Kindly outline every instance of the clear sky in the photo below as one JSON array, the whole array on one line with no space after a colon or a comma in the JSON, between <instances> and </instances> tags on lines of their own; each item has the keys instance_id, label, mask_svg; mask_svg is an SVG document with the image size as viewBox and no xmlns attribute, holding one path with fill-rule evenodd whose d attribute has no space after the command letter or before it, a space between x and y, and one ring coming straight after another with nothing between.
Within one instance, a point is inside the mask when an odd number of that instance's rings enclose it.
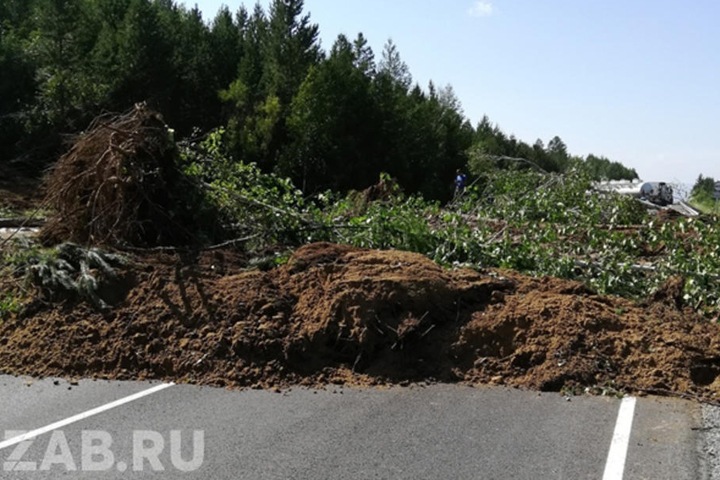
<instances>
[{"instance_id":1,"label":"clear sky","mask_svg":"<svg viewBox=\"0 0 720 480\"><path fill-rule=\"evenodd\" d=\"M363 31L379 60L384 43L391 37L417 83L426 88L429 79L439 86L452 85L467 117L475 124L485 115L503 131L531 144L540 137L546 144L555 134L561 137L573 155L600 154L636 169L642 179L693 184L698 175L720 177L720 0L305 0L305 10L319 26L323 49L328 50L340 32L352 38ZM235 12L242 3L251 11L255 1L206 0L184 1L189 8L197 4L209 21L223 3ZM266 8L268 0L259 2Z\"/></svg>"}]
</instances>

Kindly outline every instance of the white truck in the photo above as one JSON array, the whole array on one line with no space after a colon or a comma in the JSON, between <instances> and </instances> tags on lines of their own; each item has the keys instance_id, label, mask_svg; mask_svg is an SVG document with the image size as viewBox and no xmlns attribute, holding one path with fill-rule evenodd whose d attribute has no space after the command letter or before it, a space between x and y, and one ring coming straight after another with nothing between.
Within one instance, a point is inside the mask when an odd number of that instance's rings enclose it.
<instances>
[{"instance_id":1,"label":"white truck","mask_svg":"<svg viewBox=\"0 0 720 480\"><path fill-rule=\"evenodd\" d=\"M674 203L672 187L664 182L646 182L641 185L639 198L661 206L666 206Z\"/></svg>"},{"instance_id":2,"label":"white truck","mask_svg":"<svg viewBox=\"0 0 720 480\"><path fill-rule=\"evenodd\" d=\"M606 182L599 182L594 185L596 189L600 191L615 192L620 194L632 196L659 206L667 206L674 203L673 187L665 182L620 181L608 181Z\"/></svg>"}]
</instances>

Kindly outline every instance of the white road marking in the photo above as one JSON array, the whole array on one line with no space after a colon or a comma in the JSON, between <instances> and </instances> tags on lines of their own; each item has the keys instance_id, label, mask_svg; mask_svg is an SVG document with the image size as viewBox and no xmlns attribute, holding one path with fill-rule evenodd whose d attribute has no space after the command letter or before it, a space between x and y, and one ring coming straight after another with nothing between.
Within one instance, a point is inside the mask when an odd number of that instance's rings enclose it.
<instances>
[{"instance_id":1,"label":"white road marking","mask_svg":"<svg viewBox=\"0 0 720 480\"><path fill-rule=\"evenodd\" d=\"M622 480L630 437L636 401L636 397L625 397L621 402L618 414L611 444L608 455L604 473L603 480Z\"/></svg>"},{"instance_id":2,"label":"white road marking","mask_svg":"<svg viewBox=\"0 0 720 480\"><path fill-rule=\"evenodd\" d=\"M117 407L131 402L160 391L172 386L176 384L172 383L161 384L151 388L123 398L65 419L26 433L0 442L0 450L4 449L22 442L63 427Z\"/></svg>"}]
</instances>

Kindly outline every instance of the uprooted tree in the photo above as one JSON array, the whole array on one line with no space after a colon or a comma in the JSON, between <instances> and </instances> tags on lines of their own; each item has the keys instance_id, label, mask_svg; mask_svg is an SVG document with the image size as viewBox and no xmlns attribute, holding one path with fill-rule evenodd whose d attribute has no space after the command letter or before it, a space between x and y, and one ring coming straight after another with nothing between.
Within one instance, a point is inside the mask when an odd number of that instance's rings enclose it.
<instances>
[{"instance_id":1,"label":"uprooted tree","mask_svg":"<svg viewBox=\"0 0 720 480\"><path fill-rule=\"evenodd\" d=\"M178 166L178 152L170 131L159 114L149 109L143 104L137 104L130 112L120 115L104 115L95 119L87 131L78 137L68 152L61 157L47 178L47 203L56 213L42 231L42 238L47 243L70 241L87 244L125 246L180 245L193 243L197 239L198 215L192 207L196 183L183 174Z\"/></svg>"}]
</instances>

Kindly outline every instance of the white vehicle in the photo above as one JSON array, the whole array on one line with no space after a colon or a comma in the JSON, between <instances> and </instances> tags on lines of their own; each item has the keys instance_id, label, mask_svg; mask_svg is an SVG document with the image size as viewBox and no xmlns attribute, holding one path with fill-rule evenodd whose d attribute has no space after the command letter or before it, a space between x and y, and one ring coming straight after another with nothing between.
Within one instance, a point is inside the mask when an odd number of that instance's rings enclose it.
<instances>
[{"instance_id":1,"label":"white vehicle","mask_svg":"<svg viewBox=\"0 0 720 480\"><path fill-rule=\"evenodd\" d=\"M600 182L595 184L595 188L600 191L615 192L624 195L628 195L659 206L666 206L674 203L674 194L672 186L664 182L653 182L627 181L609 181L605 182Z\"/></svg>"},{"instance_id":2,"label":"white vehicle","mask_svg":"<svg viewBox=\"0 0 720 480\"><path fill-rule=\"evenodd\" d=\"M661 206L671 205L674 201L672 187L664 182L646 182L641 185L639 198Z\"/></svg>"}]
</instances>

